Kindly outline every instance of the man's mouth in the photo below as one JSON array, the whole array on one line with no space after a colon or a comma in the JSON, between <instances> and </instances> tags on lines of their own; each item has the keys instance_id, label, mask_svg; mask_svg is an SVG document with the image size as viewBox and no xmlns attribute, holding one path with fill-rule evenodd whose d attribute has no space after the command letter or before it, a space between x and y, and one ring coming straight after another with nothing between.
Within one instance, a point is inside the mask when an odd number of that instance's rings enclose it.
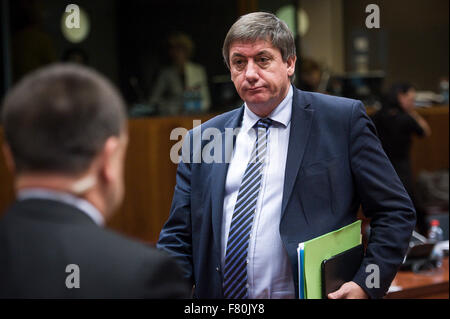
<instances>
[{"instance_id":1,"label":"man's mouth","mask_svg":"<svg viewBox=\"0 0 450 319\"><path fill-rule=\"evenodd\" d=\"M245 89L248 91L251 92L257 91L265 88L262 86L258 86L260 87L249 88Z\"/></svg>"}]
</instances>

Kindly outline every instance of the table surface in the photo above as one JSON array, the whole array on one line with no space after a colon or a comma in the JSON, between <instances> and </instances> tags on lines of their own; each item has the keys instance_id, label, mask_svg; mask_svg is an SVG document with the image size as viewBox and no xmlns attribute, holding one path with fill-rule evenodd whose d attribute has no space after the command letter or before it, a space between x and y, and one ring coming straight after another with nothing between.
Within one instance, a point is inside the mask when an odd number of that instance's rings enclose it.
<instances>
[{"instance_id":1,"label":"table surface","mask_svg":"<svg viewBox=\"0 0 450 319\"><path fill-rule=\"evenodd\" d=\"M449 259L447 256L443 261L441 268L434 269L421 273L414 273L411 271L399 271L391 284L391 289L395 287L395 291L390 291L385 298L449 298Z\"/></svg>"}]
</instances>

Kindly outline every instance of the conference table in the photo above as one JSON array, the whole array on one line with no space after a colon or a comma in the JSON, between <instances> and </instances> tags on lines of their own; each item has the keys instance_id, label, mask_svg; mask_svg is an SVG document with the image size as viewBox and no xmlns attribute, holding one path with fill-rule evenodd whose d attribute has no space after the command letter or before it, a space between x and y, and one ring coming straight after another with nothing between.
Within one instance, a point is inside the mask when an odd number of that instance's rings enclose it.
<instances>
[{"instance_id":1,"label":"conference table","mask_svg":"<svg viewBox=\"0 0 450 319\"><path fill-rule=\"evenodd\" d=\"M385 298L390 299L449 299L449 259L447 256L443 261L443 263L441 267L419 273L415 273L411 271L399 271L393 281L389 291Z\"/></svg>"}]
</instances>

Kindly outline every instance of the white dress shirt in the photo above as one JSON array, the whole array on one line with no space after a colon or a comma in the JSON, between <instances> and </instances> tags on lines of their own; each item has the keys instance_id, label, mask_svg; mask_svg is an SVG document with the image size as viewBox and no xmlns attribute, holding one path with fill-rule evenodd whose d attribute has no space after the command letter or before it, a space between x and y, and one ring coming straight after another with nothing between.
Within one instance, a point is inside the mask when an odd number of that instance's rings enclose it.
<instances>
[{"instance_id":1,"label":"white dress shirt","mask_svg":"<svg viewBox=\"0 0 450 319\"><path fill-rule=\"evenodd\" d=\"M274 110L268 117L274 121L269 130L266 162L264 166L260 192L259 193L249 242L247 262L248 286L248 298L295 298L295 291L290 262L279 233L286 161L287 156L292 108L292 102L293 90L291 86L286 97ZM222 227L222 267L225 261L227 240L240 185L256 141L256 131L252 129L260 117L254 114L245 103L245 107L241 129L236 138L236 144L226 177Z\"/></svg>"},{"instance_id":2,"label":"white dress shirt","mask_svg":"<svg viewBox=\"0 0 450 319\"><path fill-rule=\"evenodd\" d=\"M52 190L43 188L27 188L19 191L17 196L17 200L38 199L43 199L52 200L64 203L77 208L91 218L97 225L102 226L104 225L104 217L92 204L85 200L67 193Z\"/></svg>"}]
</instances>

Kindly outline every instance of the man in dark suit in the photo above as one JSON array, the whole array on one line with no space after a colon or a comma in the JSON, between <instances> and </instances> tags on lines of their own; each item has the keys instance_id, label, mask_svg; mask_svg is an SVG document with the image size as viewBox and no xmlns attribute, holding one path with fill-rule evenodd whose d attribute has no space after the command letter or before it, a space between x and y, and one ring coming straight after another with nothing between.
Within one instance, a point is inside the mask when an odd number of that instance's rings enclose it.
<instances>
[{"instance_id":1,"label":"man in dark suit","mask_svg":"<svg viewBox=\"0 0 450 319\"><path fill-rule=\"evenodd\" d=\"M178 298L188 297L190 292L178 266L168 255L119 235L102 227L105 222L118 207L123 197L123 167L127 141L126 113L122 99L116 90L104 77L92 70L74 65L54 65L28 75L9 93L4 102L2 114L6 144L3 148L9 167L14 171L17 199L7 211L0 222L0 298Z\"/></svg>"},{"instance_id":2,"label":"man in dark suit","mask_svg":"<svg viewBox=\"0 0 450 319\"><path fill-rule=\"evenodd\" d=\"M177 258L187 277L195 287L195 295L202 298L298 298L298 266L296 249L300 243L354 222L360 205L371 220L372 231L362 264L352 280L327 297L332 298L380 298L385 294L404 257L415 221L415 213L410 200L380 144L373 125L359 101L300 91L291 85L296 59L294 39L286 24L270 13L253 13L241 17L230 29L224 42L223 55L236 88L245 104L240 108L218 116L189 132L178 168L176 185L170 216L160 235L158 247L170 253ZM220 149L210 147L208 139L201 140L201 148L196 148L195 138L207 131L218 130L214 138L225 142ZM372 274L373 264L379 267L379 281L367 284L368 275ZM208 155L208 150L222 161L199 161L200 156ZM239 127L230 147L227 134Z\"/></svg>"}]
</instances>

